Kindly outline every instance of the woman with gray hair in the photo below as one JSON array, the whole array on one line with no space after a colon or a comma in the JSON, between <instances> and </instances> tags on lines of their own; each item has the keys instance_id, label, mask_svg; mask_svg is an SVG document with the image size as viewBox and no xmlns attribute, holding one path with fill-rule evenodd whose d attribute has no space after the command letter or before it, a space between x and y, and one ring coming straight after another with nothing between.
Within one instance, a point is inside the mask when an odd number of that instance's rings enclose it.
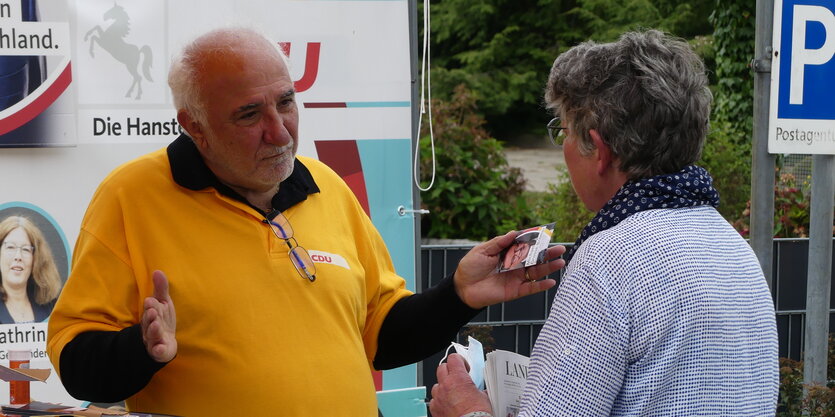
<instances>
[{"instance_id":1,"label":"woman with gray hair","mask_svg":"<svg viewBox=\"0 0 835 417\"><path fill-rule=\"evenodd\" d=\"M550 138L563 148L572 185L585 206L596 214L564 257L568 264L550 313L533 349L520 416L665 416L682 415L753 416L774 415L779 384L777 335L773 302L757 259L746 242L715 210L720 201L708 172L696 165L707 133L711 96L701 60L686 43L654 30L624 34L617 42L602 44L587 41L560 55L553 64L545 94L546 104L556 117L547 125ZM506 415L508 410L491 410L487 397L462 380L457 357L438 368L439 385L433 388L432 413L434 417Z\"/></svg>"}]
</instances>

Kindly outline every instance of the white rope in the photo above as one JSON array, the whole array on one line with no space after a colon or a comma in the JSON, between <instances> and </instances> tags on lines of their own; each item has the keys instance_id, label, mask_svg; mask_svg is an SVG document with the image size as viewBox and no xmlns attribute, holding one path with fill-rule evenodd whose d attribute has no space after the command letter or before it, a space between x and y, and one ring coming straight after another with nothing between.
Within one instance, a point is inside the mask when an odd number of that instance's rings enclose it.
<instances>
[{"instance_id":1,"label":"white rope","mask_svg":"<svg viewBox=\"0 0 835 417\"><path fill-rule=\"evenodd\" d=\"M429 70L430 66L430 34L431 22L429 10L430 9L429 0L424 0L424 14L423 18L424 22L423 49L421 65L421 86L420 111L417 129L417 138L415 148L413 170L413 175L415 184L420 191L427 191L431 189L435 181L436 169L436 163L433 128L431 108L431 74ZM425 189L420 185L420 181L418 175L420 148L419 148L421 136L420 136L423 114L427 112L428 106L428 115L432 164L431 179L429 184ZM426 94L426 100L424 100L424 94Z\"/></svg>"}]
</instances>

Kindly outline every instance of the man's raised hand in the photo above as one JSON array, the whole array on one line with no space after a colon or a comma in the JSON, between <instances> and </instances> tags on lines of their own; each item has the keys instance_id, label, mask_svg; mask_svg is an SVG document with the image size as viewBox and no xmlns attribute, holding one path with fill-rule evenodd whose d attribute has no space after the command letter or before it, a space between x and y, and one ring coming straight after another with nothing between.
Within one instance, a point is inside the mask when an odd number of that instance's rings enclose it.
<instances>
[{"instance_id":1,"label":"man's raised hand","mask_svg":"<svg viewBox=\"0 0 835 417\"><path fill-rule=\"evenodd\" d=\"M142 337L148 354L157 362L166 363L175 357L177 352L176 329L176 315L174 305L169 293L168 281L163 271L154 271L153 275L154 293L153 297L147 297L144 301L144 311L141 319Z\"/></svg>"}]
</instances>

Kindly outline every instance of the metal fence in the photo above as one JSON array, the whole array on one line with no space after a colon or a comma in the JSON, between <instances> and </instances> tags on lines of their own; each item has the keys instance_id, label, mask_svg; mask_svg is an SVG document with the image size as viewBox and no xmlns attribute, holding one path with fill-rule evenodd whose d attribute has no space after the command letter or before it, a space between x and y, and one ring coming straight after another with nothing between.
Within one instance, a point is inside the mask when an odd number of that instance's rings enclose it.
<instances>
[{"instance_id":1,"label":"metal fence","mask_svg":"<svg viewBox=\"0 0 835 417\"><path fill-rule=\"evenodd\" d=\"M775 239L774 244L772 295L776 306L780 356L800 360L803 349L805 323L806 283L809 239ZM475 331L489 332L493 340L485 344L494 348L510 350L529 355L536 339L548 315L556 288L518 300L488 307L471 321L465 330L459 333L459 343L466 339L465 331ZM455 271L459 261L473 246L426 245L421 247L421 290L434 286L441 279ZM421 362L418 385L432 386L435 382L435 370L444 353L439 352ZM830 332L835 331L835 322L832 315L835 310L835 293L830 298ZM559 271L551 276L559 282L563 271ZM831 291L835 291L835 285L831 285ZM831 275L835 281L835 272Z\"/></svg>"}]
</instances>

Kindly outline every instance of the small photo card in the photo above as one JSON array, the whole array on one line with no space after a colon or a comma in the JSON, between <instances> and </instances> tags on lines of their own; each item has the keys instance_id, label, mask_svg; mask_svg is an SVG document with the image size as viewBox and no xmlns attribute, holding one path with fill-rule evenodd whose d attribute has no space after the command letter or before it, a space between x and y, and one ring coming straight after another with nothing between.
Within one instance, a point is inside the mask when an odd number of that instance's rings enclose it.
<instances>
[{"instance_id":1,"label":"small photo card","mask_svg":"<svg viewBox=\"0 0 835 417\"><path fill-rule=\"evenodd\" d=\"M500 261L498 268L498 272L508 271L540 264L545 262L545 253L551 240L555 223L547 224L523 230L516 237L513 244L502 252L499 257Z\"/></svg>"}]
</instances>

